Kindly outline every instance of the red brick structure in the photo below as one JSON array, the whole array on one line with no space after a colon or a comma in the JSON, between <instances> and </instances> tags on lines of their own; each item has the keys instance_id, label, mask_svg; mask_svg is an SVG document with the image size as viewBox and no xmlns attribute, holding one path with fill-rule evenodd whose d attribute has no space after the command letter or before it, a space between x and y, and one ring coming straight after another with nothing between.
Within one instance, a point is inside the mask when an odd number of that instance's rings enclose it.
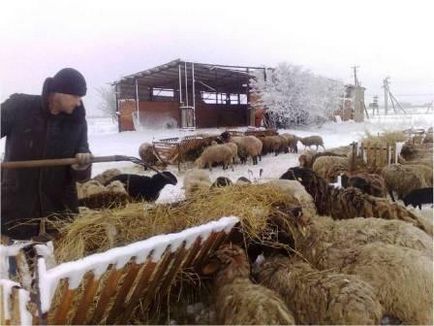
<instances>
[{"instance_id":1,"label":"red brick structure","mask_svg":"<svg viewBox=\"0 0 434 326\"><path fill-rule=\"evenodd\" d=\"M120 80L113 83L116 91L117 109L119 117L119 131L134 130L134 124L140 122L140 125L152 127L198 128L229 127L254 125L254 109L250 105L249 83L254 70L263 69L259 67L225 66L221 65L186 62L178 59L157 67L124 77Z\"/></svg>"}]
</instances>

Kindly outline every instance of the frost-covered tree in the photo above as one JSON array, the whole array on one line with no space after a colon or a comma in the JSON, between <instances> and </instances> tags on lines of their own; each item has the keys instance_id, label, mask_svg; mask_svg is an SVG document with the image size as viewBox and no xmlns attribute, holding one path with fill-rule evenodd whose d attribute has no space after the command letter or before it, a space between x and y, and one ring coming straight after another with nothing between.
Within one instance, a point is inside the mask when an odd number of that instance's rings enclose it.
<instances>
[{"instance_id":1,"label":"frost-covered tree","mask_svg":"<svg viewBox=\"0 0 434 326\"><path fill-rule=\"evenodd\" d=\"M102 87L96 88L96 90L100 98L100 101L98 105L98 109L99 109L114 120L118 119L117 118L116 109L116 101L115 90L113 86L105 86L107 87Z\"/></svg>"},{"instance_id":2,"label":"frost-covered tree","mask_svg":"<svg viewBox=\"0 0 434 326\"><path fill-rule=\"evenodd\" d=\"M343 83L338 81L315 75L301 66L284 63L278 65L275 69L268 69L265 77L263 72L257 72L254 79L251 80L252 92L258 100L257 105L266 107L273 124L277 127L287 127L293 125L319 123L324 121L339 107L339 98L342 94L344 89Z\"/></svg>"}]
</instances>

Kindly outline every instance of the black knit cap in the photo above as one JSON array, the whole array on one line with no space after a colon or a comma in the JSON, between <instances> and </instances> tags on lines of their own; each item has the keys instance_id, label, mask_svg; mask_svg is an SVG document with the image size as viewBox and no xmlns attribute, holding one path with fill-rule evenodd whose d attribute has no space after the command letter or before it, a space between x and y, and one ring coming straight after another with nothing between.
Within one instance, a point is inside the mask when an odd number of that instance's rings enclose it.
<instances>
[{"instance_id":1,"label":"black knit cap","mask_svg":"<svg viewBox=\"0 0 434 326\"><path fill-rule=\"evenodd\" d=\"M43 88L43 93L47 94L56 92L59 93L69 94L79 96L81 97L85 95L87 90L86 82L83 75L78 71L72 68L64 68L57 73L54 77L50 77L45 80Z\"/></svg>"}]
</instances>

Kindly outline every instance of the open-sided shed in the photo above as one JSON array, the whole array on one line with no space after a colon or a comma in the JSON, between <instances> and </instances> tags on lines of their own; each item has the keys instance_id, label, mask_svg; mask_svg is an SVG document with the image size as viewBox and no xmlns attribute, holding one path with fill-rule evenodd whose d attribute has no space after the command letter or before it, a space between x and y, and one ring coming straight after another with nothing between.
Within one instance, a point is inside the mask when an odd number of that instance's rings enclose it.
<instances>
[{"instance_id":1,"label":"open-sided shed","mask_svg":"<svg viewBox=\"0 0 434 326\"><path fill-rule=\"evenodd\" d=\"M134 130L134 120L142 125L187 128L199 128L245 126L254 124L254 112L250 105L249 82L253 72L258 69L265 69L260 67L230 66L189 62L178 59L168 63L140 72L126 76L114 83L116 94L117 111L119 116L119 131Z\"/></svg>"}]
</instances>

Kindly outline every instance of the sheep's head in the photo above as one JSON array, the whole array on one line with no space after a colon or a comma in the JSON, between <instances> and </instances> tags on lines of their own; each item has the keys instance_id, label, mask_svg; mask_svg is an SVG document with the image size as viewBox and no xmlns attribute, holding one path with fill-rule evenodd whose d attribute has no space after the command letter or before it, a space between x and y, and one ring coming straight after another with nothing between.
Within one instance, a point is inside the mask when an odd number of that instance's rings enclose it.
<instances>
[{"instance_id":1,"label":"sheep's head","mask_svg":"<svg viewBox=\"0 0 434 326\"><path fill-rule=\"evenodd\" d=\"M218 177L215 181L211 186L211 188L218 187L222 187L229 186L233 184L231 180L229 178L225 177Z\"/></svg>"},{"instance_id":2,"label":"sheep's head","mask_svg":"<svg viewBox=\"0 0 434 326\"><path fill-rule=\"evenodd\" d=\"M216 275L216 282L219 283L223 281L225 282L229 282L238 277L248 278L250 274L250 266L245 251L240 247L231 243L221 246L210 258L206 265L202 269L202 273L205 275Z\"/></svg>"},{"instance_id":3,"label":"sheep's head","mask_svg":"<svg viewBox=\"0 0 434 326\"><path fill-rule=\"evenodd\" d=\"M177 179L175 175L170 172L166 171L163 171L152 176L152 179L157 181L160 183L165 185L168 184L176 185L177 183Z\"/></svg>"},{"instance_id":4,"label":"sheep's head","mask_svg":"<svg viewBox=\"0 0 434 326\"><path fill-rule=\"evenodd\" d=\"M196 159L194 163L195 167L200 169L204 168L204 162L202 158L200 157Z\"/></svg>"},{"instance_id":5,"label":"sheep's head","mask_svg":"<svg viewBox=\"0 0 434 326\"><path fill-rule=\"evenodd\" d=\"M302 207L297 206L286 207L282 214L273 215L271 218L271 222L276 225L279 229L290 235L295 241L298 236L306 237L308 232L308 227L311 222L310 218L303 214Z\"/></svg>"},{"instance_id":6,"label":"sheep's head","mask_svg":"<svg viewBox=\"0 0 434 326\"><path fill-rule=\"evenodd\" d=\"M227 131L223 132L220 136L220 137L224 142L228 142L230 140L231 136L229 132Z\"/></svg>"},{"instance_id":7,"label":"sheep's head","mask_svg":"<svg viewBox=\"0 0 434 326\"><path fill-rule=\"evenodd\" d=\"M316 177L316 175L314 171L308 168L298 167L294 167L289 169L279 178L281 179L292 180L296 180L305 185Z\"/></svg>"}]
</instances>

